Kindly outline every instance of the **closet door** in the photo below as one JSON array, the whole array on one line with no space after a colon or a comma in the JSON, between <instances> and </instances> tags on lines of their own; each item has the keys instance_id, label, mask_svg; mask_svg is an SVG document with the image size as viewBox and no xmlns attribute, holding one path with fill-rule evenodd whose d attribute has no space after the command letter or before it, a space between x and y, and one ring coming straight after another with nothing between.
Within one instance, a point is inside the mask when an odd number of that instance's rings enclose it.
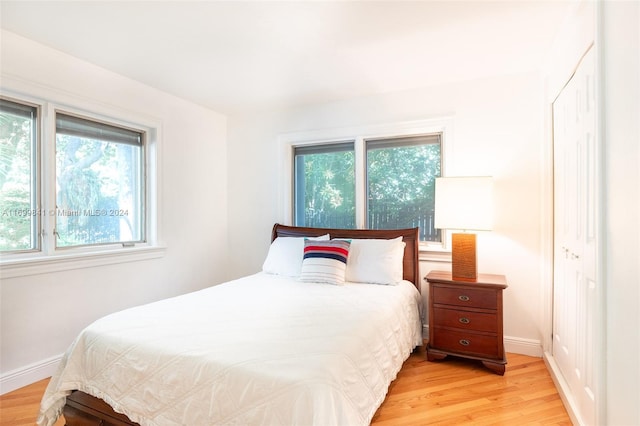
<instances>
[{"instance_id":1,"label":"closet door","mask_svg":"<svg viewBox=\"0 0 640 426\"><path fill-rule=\"evenodd\" d=\"M553 104L554 158L554 289L553 356L569 387L575 408L584 424L596 424L595 414L597 391L595 386L596 350L595 341L597 310L595 298L597 282L597 237L598 233L597 164L595 97L595 68L593 47L583 58L576 72Z\"/></svg>"}]
</instances>

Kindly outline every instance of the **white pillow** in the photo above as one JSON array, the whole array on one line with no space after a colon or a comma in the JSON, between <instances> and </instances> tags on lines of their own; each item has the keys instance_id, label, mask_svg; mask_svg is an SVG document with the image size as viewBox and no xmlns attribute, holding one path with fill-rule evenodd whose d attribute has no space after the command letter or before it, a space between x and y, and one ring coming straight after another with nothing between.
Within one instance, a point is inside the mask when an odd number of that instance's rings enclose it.
<instances>
[{"instance_id":1,"label":"white pillow","mask_svg":"<svg viewBox=\"0 0 640 426\"><path fill-rule=\"evenodd\" d=\"M301 272L305 237L277 237L271 244L266 258L263 264L262 270L267 273L292 277L298 277ZM310 237L306 239L314 240L330 240L329 234L316 237Z\"/></svg>"},{"instance_id":2,"label":"white pillow","mask_svg":"<svg viewBox=\"0 0 640 426\"><path fill-rule=\"evenodd\" d=\"M395 285L403 279L403 261L405 244L402 240L402 236L397 238L388 240L382 239L352 239L347 263L346 274L346 281L351 282L371 283L378 284Z\"/></svg>"}]
</instances>

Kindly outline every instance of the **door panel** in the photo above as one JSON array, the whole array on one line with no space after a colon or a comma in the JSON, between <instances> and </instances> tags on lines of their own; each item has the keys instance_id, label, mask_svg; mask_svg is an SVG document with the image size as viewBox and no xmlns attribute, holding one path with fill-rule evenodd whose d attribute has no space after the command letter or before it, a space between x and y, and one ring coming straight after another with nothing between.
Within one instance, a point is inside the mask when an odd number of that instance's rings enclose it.
<instances>
[{"instance_id":1,"label":"door panel","mask_svg":"<svg viewBox=\"0 0 640 426\"><path fill-rule=\"evenodd\" d=\"M571 391L582 419L586 424L595 424L595 401L597 393L594 384L595 320L596 316L597 260L598 211L597 186L597 153L595 127L596 122L594 81L595 71L594 54L593 49L586 54L574 75L553 104L554 162L554 292L553 355Z\"/></svg>"}]
</instances>

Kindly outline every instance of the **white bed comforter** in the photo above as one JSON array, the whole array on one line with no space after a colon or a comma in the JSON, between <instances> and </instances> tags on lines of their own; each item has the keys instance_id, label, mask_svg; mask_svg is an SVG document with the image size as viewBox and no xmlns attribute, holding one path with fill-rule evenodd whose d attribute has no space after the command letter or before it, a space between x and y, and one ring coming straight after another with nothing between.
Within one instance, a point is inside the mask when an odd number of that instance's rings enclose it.
<instances>
[{"instance_id":1,"label":"white bed comforter","mask_svg":"<svg viewBox=\"0 0 640 426\"><path fill-rule=\"evenodd\" d=\"M341 286L301 282L277 276L260 273L189 294L130 309L104 317L85 329L67 351L42 400L38 424L51 425L59 415L70 390L78 389L100 398L141 425L367 425L384 399L389 385L414 347L422 343L419 293L409 281L396 286L353 284Z\"/></svg>"}]
</instances>

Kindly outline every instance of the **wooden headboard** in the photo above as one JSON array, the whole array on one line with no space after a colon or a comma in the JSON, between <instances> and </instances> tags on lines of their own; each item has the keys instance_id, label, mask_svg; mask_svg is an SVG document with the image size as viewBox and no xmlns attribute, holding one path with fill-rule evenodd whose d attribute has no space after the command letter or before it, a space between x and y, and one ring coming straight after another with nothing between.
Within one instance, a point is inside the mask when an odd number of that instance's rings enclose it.
<instances>
[{"instance_id":1,"label":"wooden headboard","mask_svg":"<svg viewBox=\"0 0 640 426\"><path fill-rule=\"evenodd\" d=\"M386 230L343 229L317 228L286 226L277 223L273 226L271 241L278 237L311 237L329 234L331 238L373 239L390 239L402 236L405 243L405 248L403 262L403 278L413 283L419 291L421 281L419 274L418 248L419 238L418 228Z\"/></svg>"}]
</instances>

